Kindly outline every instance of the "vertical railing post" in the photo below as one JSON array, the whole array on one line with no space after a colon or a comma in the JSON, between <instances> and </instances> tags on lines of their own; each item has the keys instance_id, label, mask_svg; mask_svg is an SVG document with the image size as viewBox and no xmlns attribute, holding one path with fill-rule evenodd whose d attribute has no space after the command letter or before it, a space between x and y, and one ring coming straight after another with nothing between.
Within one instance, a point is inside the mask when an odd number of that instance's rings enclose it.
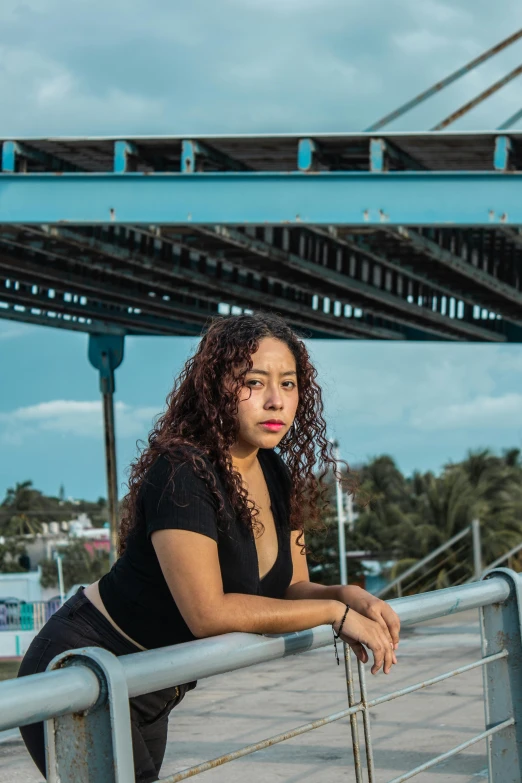
<instances>
[{"instance_id":1,"label":"vertical railing post","mask_svg":"<svg viewBox=\"0 0 522 783\"><path fill-rule=\"evenodd\" d=\"M515 721L513 725L491 736L488 741L489 783L519 783L522 779L522 587L516 574L508 569L499 568L488 573L484 578L497 577L501 576L509 582L511 589L510 595L506 602L483 607L481 612L483 655L491 655L506 649L509 655L484 667L484 679L486 722L487 729L511 718Z\"/></svg>"},{"instance_id":2,"label":"vertical railing post","mask_svg":"<svg viewBox=\"0 0 522 783\"><path fill-rule=\"evenodd\" d=\"M356 783L363 783L363 774L362 769L359 737L358 724L358 714L354 713L350 715L350 722L355 773L356 777ZM348 703L349 707L353 707L356 704L355 695L352 660L351 659L351 648L345 643L343 643L344 651L345 671L347 687Z\"/></svg>"},{"instance_id":3,"label":"vertical railing post","mask_svg":"<svg viewBox=\"0 0 522 783\"><path fill-rule=\"evenodd\" d=\"M358 668L361 697L363 709L362 713L363 717L363 728L364 732L367 767L368 783L375 783L375 771L374 766L370 716L370 711L368 705L368 698L364 665L359 659L357 662Z\"/></svg>"},{"instance_id":4,"label":"vertical railing post","mask_svg":"<svg viewBox=\"0 0 522 783\"><path fill-rule=\"evenodd\" d=\"M113 400L115 388L114 370L120 365L123 359L124 347L124 335L103 335L91 334L89 340L89 360L94 367L99 370L100 378L100 390L102 395L107 482L110 534L110 556L111 564L115 562L117 555L118 514L118 502L116 456L116 444Z\"/></svg>"},{"instance_id":5,"label":"vertical railing post","mask_svg":"<svg viewBox=\"0 0 522 783\"><path fill-rule=\"evenodd\" d=\"M127 783L135 780L130 719L129 697L124 670L118 658L106 650L92 647L66 652L56 657L49 665L48 670L53 670L72 665L88 666L94 673L100 682L100 695L93 707L82 713L61 715L45 722L45 743L47 751L47 779L49 783Z\"/></svg>"},{"instance_id":6,"label":"vertical railing post","mask_svg":"<svg viewBox=\"0 0 522 783\"><path fill-rule=\"evenodd\" d=\"M472 521L471 527L473 546L473 554L474 576L475 581L479 581L481 578L483 570L482 558L481 541L480 521L477 518Z\"/></svg>"}]
</instances>

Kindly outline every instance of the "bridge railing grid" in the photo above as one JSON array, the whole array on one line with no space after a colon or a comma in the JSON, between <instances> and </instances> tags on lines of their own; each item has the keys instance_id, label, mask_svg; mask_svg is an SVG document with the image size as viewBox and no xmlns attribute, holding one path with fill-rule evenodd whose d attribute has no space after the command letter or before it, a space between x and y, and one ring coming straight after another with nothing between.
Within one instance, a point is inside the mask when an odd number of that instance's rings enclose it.
<instances>
[{"instance_id":1,"label":"bridge railing grid","mask_svg":"<svg viewBox=\"0 0 522 783\"><path fill-rule=\"evenodd\" d=\"M67 651L53 659L45 673L0 683L0 730L45 721L48 779L52 783L129 783L134 780L130 723L129 698L145 693L323 647L332 643L331 627L325 625L308 631L275 636L236 633L119 657L97 647ZM386 783L403 783L481 741L487 740L489 783L520 783L522 779L522 575L501 567L485 575L481 581L391 601L405 626L471 609L480 609L482 637L482 655L479 659L429 679L374 698L368 698L364 667L359 661L354 667L349 649L345 646L344 654L347 708L162 778L163 783L174 783L342 719L350 720L355 783L376 783L371 727L371 709L477 668L483 670L485 717L485 730ZM361 723L364 742L360 742ZM356 696L356 671L359 688Z\"/></svg>"}]
</instances>

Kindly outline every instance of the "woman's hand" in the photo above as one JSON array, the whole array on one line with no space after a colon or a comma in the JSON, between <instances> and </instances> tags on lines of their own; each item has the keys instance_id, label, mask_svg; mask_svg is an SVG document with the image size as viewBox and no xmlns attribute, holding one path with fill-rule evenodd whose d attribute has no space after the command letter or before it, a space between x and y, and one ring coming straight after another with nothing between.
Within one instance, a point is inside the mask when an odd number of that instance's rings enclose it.
<instances>
[{"instance_id":1,"label":"woman's hand","mask_svg":"<svg viewBox=\"0 0 522 783\"><path fill-rule=\"evenodd\" d=\"M365 647L370 649L374 658L374 663L371 669L371 674L377 674L382 667L385 674L389 673L393 664L398 663L394 650L394 646L387 627L383 628L382 624L377 621L364 616L351 607L345 618L340 638L350 646L359 660L365 664L368 660L368 654ZM345 604L340 604L338 616L331 626L337 634L346 608Z\"/></svg>"},{"instance_id":2,"label":"woman's hand","mask_svg":"<svg viewBox=\"0 0 522 783\"><path fill-rule=\"evenodd\" d=\"M358 613L378 623L387 634L394 650L398 649L400 630L400 620L397 614L388 603L372 595L360 587L353 585L339 587L339 596L338 600L348 605Z\"/></svg>"}]
</instances>

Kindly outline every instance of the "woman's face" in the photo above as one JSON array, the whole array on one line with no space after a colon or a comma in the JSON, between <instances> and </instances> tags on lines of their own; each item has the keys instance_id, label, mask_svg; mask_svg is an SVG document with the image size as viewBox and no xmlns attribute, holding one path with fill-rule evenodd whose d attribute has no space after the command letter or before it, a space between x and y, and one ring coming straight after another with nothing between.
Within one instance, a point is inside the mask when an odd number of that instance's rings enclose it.
<instances>
[{"instance_id":1,"label":"woman's face","mask_svg":"<svg viewBox=\"0 0 522 783\"><path fill-rule=\"evenodd\" d=\"M239 429L239 438L236 446L240 448L274 448L289 430L295 417L299 399L297 384L296 363L293 355L286 344L275 338L267 337L260 341L258 350L252 355L252 369L245 375L244 386L240 392L238 411Z\"/></svg>"}]
</instances>

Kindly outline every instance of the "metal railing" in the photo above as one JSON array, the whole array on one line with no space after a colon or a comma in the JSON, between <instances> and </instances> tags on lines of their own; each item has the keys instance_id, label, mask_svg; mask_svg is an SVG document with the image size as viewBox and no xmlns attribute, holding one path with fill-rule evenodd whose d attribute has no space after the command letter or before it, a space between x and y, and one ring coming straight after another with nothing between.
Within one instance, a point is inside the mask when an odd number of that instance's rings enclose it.
<instances>
[{"instance_id":1,"label":"metal railing","mask_svg":"<svg viewBox=\"0 0 522 783\"><path fill-rule=\"evenodd\" d=\"M331 627L322 626L308 631L277 636L264 636L236 633L124 656L119 658L100 648L85 648L64 653L53 660L45 673L0 683L0 730L45 720L48 778L51 783L128 783L134 779L130 725L129 698L178 684L216 675L329 645L332 640ZM359 663L360 700L356 700L350 652L345 647L345 666L348 706L343 710L189 768L163 779L163 783L177 783L212 768L344 718L350 718L356 783L375 782L371 733L370 710L376 706L480 667L484 670L485 707L486 723L484 731L418 767L396 777L387 783L402 783L482 740L488 740L489 783L519 783L522 779L522 576L506 569L498 569L479 582L394 600L392 604L400 616L403 627L470 609L481 609L482 658L457 669L373 699L368 699L363 666ZM366 763L363 768L358 717L362 717Z\"/></svg>"},{"instance_id":2,"label":"metal railing","mask_svg":"<svg viewBox=\"0 0 522 783\"><path fill-rule=\"evenodd\" d=\"M488 571L497 567L501 564L507 561L511 558L519 554L522 550L522 542L514 547L490 564L486 570Z\"/></svg>"},{"instance_id":3,"label":"metal railing","mask_svg":"<svg viewBox=\"0 0 522 783\"><path fill-rule=\"evenodd\" d=\"M462 554L468 548L466 544L455 552L450 552L447 558L441 561L437 561L438 556L450 550L453 545L471 535L473 552L473 575L476 580L480 579L483 572L481 550L480 520L473 520L472 523L429 554L414 564L382 588L376 595L382 598L394 590L397 596L401 597L403 593L403 586L407 579L420 572L418 579L408 585L408 589L414 587L427 576L430 572L439 568L451 558ZM432 567L426 571L425 566L434 561ZM462 567L459 560L456 567ZM497 562L502 562L504 557ZM435 586L436 581L431 586Z\"/></svg>"}]
</instances>

